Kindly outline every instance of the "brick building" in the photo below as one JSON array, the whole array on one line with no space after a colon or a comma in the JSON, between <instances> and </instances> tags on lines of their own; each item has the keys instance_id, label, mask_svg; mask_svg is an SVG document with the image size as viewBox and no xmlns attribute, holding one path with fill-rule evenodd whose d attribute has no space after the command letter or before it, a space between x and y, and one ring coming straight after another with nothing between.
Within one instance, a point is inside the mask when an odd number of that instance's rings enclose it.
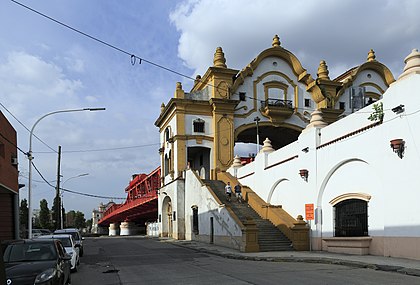
<instances>
[{"instance_id":1,"label":"brick building","mask_svg":"<svg viewBox=\"0 0 420 285\"><path fill-rule=\"evenodd\" d=\"M18 226L19 216L18 174L17 151L17 135L15 130L2 113L0 111L0 240L2 240L18 238L19 234Z\"/></svg>"}]
</instances>

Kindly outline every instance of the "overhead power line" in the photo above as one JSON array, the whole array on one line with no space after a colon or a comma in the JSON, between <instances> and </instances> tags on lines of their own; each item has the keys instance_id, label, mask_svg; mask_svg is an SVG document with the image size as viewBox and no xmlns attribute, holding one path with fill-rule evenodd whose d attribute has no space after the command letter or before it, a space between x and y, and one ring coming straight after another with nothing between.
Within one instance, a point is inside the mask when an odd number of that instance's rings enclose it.
<instances>
[{"instance_id":1,"label":"overhead power line","mask_svg":"<svg viewBox=\"0 0 420 285\"><path fill-rule=\"evenodd\" d=\"M88 34L71 26L49 16L28 6L21 3L15 0L10 0L13 2L39 15L56 23L88 38L108 47L124 54L130 56L131 65L135 65L138 59L140 65L142 61L159 68L193 81L197 81L204 83L208 86L224 91L231 92L230 88L226 89L222 87L216 86L210 83L202 81L201 79L194 78L172 69L138 56L121 48L109 43L94 36ZM252 100L261 102L265 102L265 100L258 99L250 96L245 95L245 98ZM240 94L236 92L231 93L239 96Z\"/></svg>"},{"instance_id":2,"label":"overhead power line","mask_svg":"<svg viewBox=\"0 0 420 285\"><path fill-rule=\"evenodd\" d=\"M89 197L104 199L115 200L126 200L126 198L118 197L114 197L97 195L86 193L76 191L62 188L59 188L63 191L79 195ZM56 187L53 185L47 180L45 178L33 162L32 160L31 162L34 168L40 176L44 182L50 186L51 187L55 189Z\"/></svg>"},{"instance_id":3,"label":"overhead power line","mask_svg":"<svg viewBox=\"0 0 420 285\"><path fill-rule=\"evenodd\" d=\"M5 110L21 125L29 132L30 132L29 128L25 125L10 111L0 102L0 104L4 109ZM57 153L57 151L55 150L42 140L36 135L34 133L33 136L37 139L43 144L54 152Z\"/></svg>"},{"instance_id":4,"label":"overhead power line","mask_svg":"<svg viewBox=\"0 0 420 285\"><path fill-rule=\"evenodd\" d=\"M73 31L91 39L104 45L108 47L130 56L131 62L134 65L138 59L140 65L143 62L145 62L156 67L160 68L188 79L195 80L195 79L191 77L169 68L138 56L125 50L114 45L106 42L98 38L88 34L60 21L53 18L26 5L14 0L10 0L13 2L35 13L52 21Z\"/></svg>"}]
</instances>

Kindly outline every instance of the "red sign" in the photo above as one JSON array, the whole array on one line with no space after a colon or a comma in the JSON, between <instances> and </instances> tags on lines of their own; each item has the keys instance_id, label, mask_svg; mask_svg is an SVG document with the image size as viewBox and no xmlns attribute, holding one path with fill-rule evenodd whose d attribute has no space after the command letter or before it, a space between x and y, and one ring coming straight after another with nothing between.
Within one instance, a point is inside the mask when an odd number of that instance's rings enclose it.
<instances>
[{"instance_id":1,"label":"red sign","mask_svg":"<svg viewBox=\"0 0 420 285\"><path fill-rule=\"evenodd\" d=\"M314 204L305 204L305 219L308 220L314 220Z\"/></svg>"}]
</instances>

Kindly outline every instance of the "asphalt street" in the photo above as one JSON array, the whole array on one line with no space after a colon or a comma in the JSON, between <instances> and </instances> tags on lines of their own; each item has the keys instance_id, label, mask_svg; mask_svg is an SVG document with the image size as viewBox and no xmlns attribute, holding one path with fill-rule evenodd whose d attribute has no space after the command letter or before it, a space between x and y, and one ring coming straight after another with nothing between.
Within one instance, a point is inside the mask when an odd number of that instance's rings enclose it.
<instances>
[{"instance_id":1,"label":"asphalt street","mask_svg":"<svg viewBox=\"0 0 420 285\"><path fill-rule=\"evenodd\" d=\"M184 247L180 247L173 243L144 237L101 237L99 238L86 238L85 243L85 253L81 260L81 265L78 272L72 274L72 285L143 284L282 284L420 284L420 278L415 276L409 276L391 272L378 271L370 269L330 264L323 264L299 262L276 262L247 260L227 258Z\"/></svg>"}]
</instances>

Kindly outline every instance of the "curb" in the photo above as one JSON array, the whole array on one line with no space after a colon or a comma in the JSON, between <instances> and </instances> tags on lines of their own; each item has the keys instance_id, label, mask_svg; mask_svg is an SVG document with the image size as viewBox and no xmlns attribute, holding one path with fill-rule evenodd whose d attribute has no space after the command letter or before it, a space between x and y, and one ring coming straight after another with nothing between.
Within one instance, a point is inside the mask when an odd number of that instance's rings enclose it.
<instances>
[{"instance_id":1,"label":"curb","mask_svg":"<svg viewBox=\"0 0 420 285\"><path fill-rule=\"evenodd\" d=\"M413 276L420 277L420 270L417 269L407 268L400 266L387 265L375 264L363 262L329 258L315 257L266 257L248 256L244 256L239 254L229 253L225 253L215 250L199 247L194 247L189 244L185 244L178 242L170 242L173 244L182 247L188 248L194 250L198 252L210 254L222 257L231 259L244 260L259 261L276 262L301 262L308 263L329 264L347 266L357 268L363 268L387 272L393 272Z\"/></svg>"}]
</instances>

